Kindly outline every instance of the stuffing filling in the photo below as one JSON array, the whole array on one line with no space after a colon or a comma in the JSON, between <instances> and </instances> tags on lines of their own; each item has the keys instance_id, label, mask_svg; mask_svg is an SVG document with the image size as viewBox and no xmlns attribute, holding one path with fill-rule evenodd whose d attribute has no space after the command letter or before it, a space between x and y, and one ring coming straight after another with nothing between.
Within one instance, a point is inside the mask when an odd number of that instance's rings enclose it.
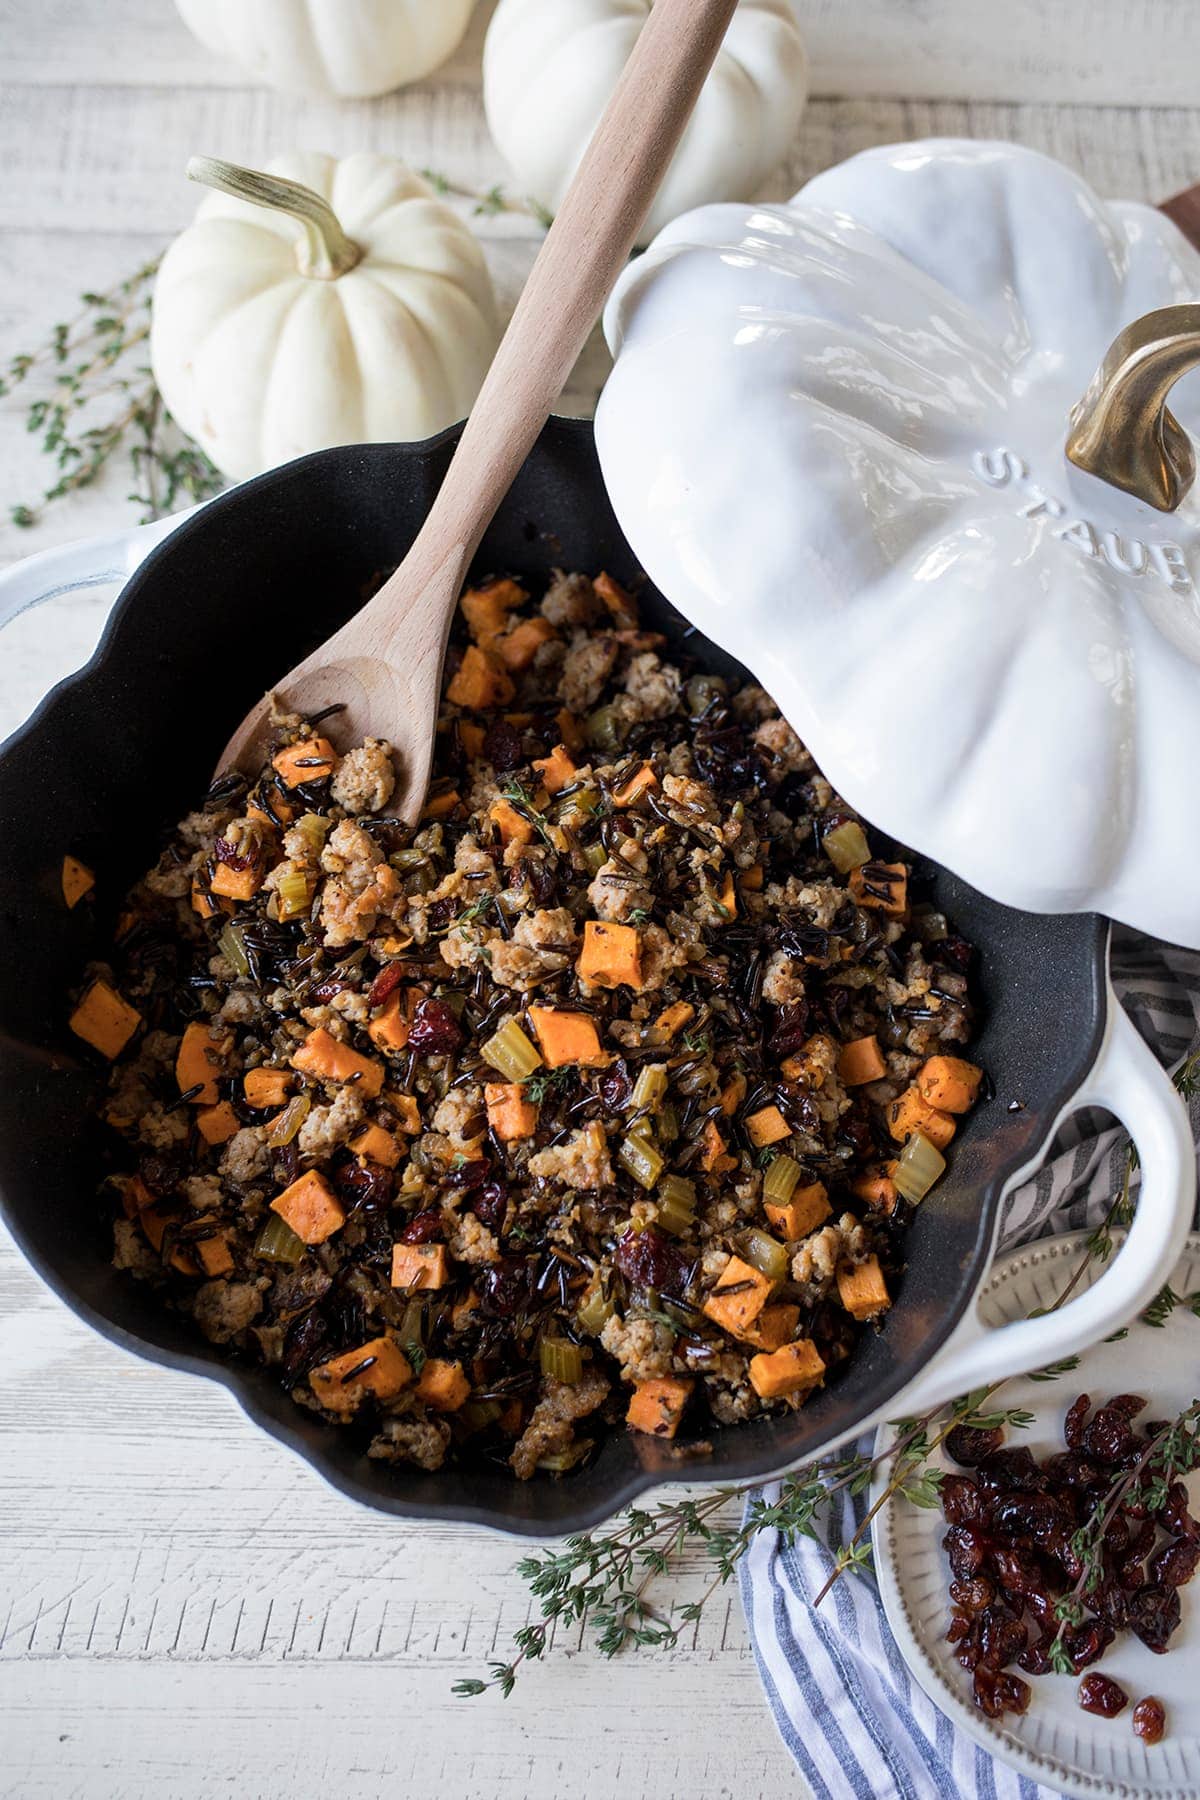
<instances>
[{"instance_id":1,"label":"stuffing filling","mask_svg":"<svg viewBox=\"0 0 1200 1800\"><path fill-rule=\"evenodd\" d=\"M226 1353L267 1363L298 1404L357 1434L368 1456L434 1470L447 1460L503 1459L520 1478L572 1469L620 1426L702 1447L706 1430L804 1404L891 1304L910 1209L936 1180L957 1122L977 1098L981 1072L960 1054L970 1035L969 948L917 890L909 861L872 843L761 689L720 680L641 625L635 600L607 576L557 575L538 599L508 579L467 592L449 661L434 781L415 827L388 813L397 770L385 741L335 749L336 721L276 712L271 754L256 779L222 776L129 897L108 961L90 969L71 1026L114 1065L104 1115L117 1134L115 1260Z\"/></svg>"}]
</instances>

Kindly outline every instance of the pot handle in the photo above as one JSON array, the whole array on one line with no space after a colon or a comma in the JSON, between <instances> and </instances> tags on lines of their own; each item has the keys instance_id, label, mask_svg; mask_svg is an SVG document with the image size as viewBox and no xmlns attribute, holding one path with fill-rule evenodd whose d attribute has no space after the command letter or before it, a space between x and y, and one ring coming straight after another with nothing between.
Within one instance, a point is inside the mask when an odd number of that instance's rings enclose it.
<instances>
[{"instance_id":1,"label":"pot handle","mask_svg":"<svg viewBox=\"0 0 1200 1800\"><path fill-rule=\"evenodd\" d=\"M174 531L181 522L200 509L198 505L144 525L109 535L78 540L31 555L0 573L0 630L23 611L69 592L112 583L123 584L153 549Z\"/></svg>"},{"instance_id":2,"label":"pot handle","mask_svg":"<svg viewBox=\"0 0 1200 1800\"><path fill-rule=\"evenodd\" d=\"M903 1396L905 1415L922 1415L964 1394L1085 1350L1131 1320L1154 1296L1173 1271L1192 1225L1196 1190L1196 1158L1187 1110L1173 1085L1121 1007L1110 985L1107 1029L1096 1062L1066 1111L1098 1105L1114 1113L1131 1133L1140 1156L1141 1184L1135 1215L1121 1249L1099 1278L1057 1310L990 1329L979 1320L976 1300L956 1331Z\"/></svg>"}]
</instances>

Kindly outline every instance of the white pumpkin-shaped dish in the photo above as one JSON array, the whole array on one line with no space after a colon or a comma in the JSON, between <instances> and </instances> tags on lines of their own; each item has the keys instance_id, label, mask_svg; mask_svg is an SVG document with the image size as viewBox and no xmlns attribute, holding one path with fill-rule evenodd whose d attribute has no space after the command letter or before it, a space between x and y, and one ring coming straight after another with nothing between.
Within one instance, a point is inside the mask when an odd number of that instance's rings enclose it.
<instances>
[{"instance_id":1,"label":"white pumpkin-shaped dish","mask_svg":"<svg viewBox=\"0 0 1200 1800\"><path fill-rule=\"evenodd\" d=\"M340 161L315 153L280 157L262 174L196 158L190 172L231 190L206 197L193 224L169 247L157 279L153 300L152 366L167 408L226 475L238 480L314 450L345 443L420 440L466 417L499 341L492 286L480 247L464 223L403 163L364 152Z\"/></svg>"},{"instance_id":2,"label":"white pumpkin-shaped dish","mask_svg":"<svg viewBox=\"0 0 1200 1800\"><path fill-rule=\"evenodd\" d=\"M555 212L650 13L653 0L499 0L484 47L484 100L489 128L521 191ZM748 198L783 159L795 136L806 96L807 58L791 0L740 0L722 47L639 238L643 244L669 219L704 202Z\"/></svg>"},{"instance_id":3,"label":"white pumpkin-shaped dish","mask_svg":"<svg viewBox=\"0 0 1200 1800\"><path fill-rule=\"evenodd\" d=\"M179 11L195 36L211 50L229 58L266 84L289 91L317 93L342 98L375 96L423 78L450 56L463 37L475 0L175 0Z\"/></svg>"},{"instance_id":4,"label":"white pumpkin-shaped dish","mask_svg":"<svg viewBox=\"0 0 1200 1800\"><path fill-rule=\"evenodd\" d=\"M617 515L649 575L696 625L754 669L845 797L887 832L942 862L994 897L1035 911L1098 910L1179 942L1200 947L1200 891L1193 877L1200 821L1200 495L1167 513L1072 465L1064 453L1069 417L1117 333L1150 310L1200 299L1200 256L1164 216L1144 204L1102 202L1076 175L1044 156L1006 144L936 141L867 152L814 179L788 206L712 206L674 222L621 280L605 319L616 362L596 421L600 454ZM1182 426L1200 432L1200 377L1189 376L1170 397Z\"/></svg>"}]
</instances>

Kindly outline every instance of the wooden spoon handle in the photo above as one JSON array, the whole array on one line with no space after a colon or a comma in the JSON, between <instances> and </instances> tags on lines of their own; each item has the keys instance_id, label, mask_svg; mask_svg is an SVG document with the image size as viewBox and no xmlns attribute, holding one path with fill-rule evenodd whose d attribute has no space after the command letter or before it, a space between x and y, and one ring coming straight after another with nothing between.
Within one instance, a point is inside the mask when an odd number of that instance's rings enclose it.
<instances>
[{"instance_id":1,"label":"wooden spoon handle","mask_svg":"<svg viewBox=\"0 0 1200 1800\"><path fill-rule=\"evenodd\" d=\"M426 583L454 561L463 573L563 389L609 293L628 258L640 226L677 147L738 0L657 0L536 260L466 426L441 489L404 565L371 604L371 611L394 610L391 633L403 628Z\"/></svg>"}]
</instances>

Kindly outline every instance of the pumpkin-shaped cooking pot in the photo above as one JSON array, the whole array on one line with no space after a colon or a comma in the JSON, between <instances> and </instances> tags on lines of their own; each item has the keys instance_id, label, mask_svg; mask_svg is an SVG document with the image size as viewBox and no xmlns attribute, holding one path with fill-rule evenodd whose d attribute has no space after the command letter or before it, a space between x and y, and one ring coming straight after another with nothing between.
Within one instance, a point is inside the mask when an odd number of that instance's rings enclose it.
<instances>
[{"instance_id":1,"label":"pumpkin-shaped cooking pot","mask_svg":"<svg viewBox=\"0 0 1200 1800\"><path fill-rule=\"evenodd\" d=\"M1200 257L1164 216L1141 203L1104 203L1073 173L1046 157L1008 144L934 141L867 152L816 178L787 206L711 206L674 221L627 273L609 305L605 327L617 360L596 423L605 477L622 525L652 579L707 633L755 669L845 796L879 825L1002 900L1037 911L1100 910L1187 945L1200 946L1200 894L1191 875L1200 829L1200 497L1189 491L1190 428L1200 432L1198 377L1165 394L1200 347Z\"/></svg>"}]
</instances>

